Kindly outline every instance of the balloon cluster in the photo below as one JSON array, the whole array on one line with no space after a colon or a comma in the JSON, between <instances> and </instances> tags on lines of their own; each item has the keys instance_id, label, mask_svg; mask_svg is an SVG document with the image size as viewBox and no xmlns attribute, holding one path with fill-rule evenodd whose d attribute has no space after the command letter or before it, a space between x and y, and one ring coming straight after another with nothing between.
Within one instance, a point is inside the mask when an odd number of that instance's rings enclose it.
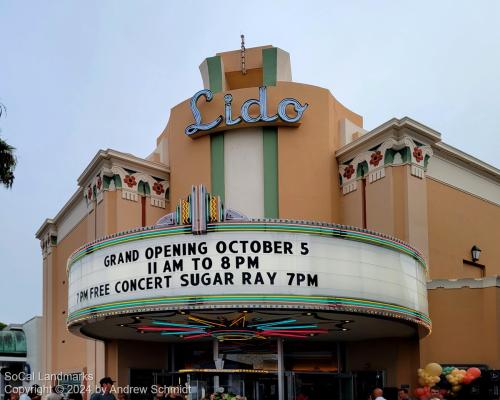
<instances>
[{"instance_id":1,"label":"balloon cluster","mask_svg":"<svg viewBox=\"0 0 500 400\"><path fill-rule=\"evenodd\" d=\"M473 367L466 369L460 369L453 367L448 367L442 368L438 363L429 363L423 368L418 369L418 380L421 387L415 389L415 394L418 398L423 400L429 398L430 394L430 387L435 386L441 381L440 375L445 376L447 381L451 386L450 395L455 398L462 387L462 385L467 385L481 376L481 372L479 368ZM441 391L447 392L446 388Z\"/></svg>"},{"instance_id":2,"label":"balloon cluster","mask_svg":"<svg viewBox=\"0 0 500 400\"><path fill-rule=\"evenodd\" d=\"M462 387L461 384L469 384L473 381L481 376L481 372L479 368L473 367L466 370L454 368L449 366L444 372L446 376L447 381L452 385L451 390L454 394L460 391Z\"/></svg>"},{"instance_id":3,"label":"balloon cluster","mask_svg":"<svg viewBox=\"0 0 500 400\"><path fill-rule=\"evenodd\" d=\"M437 384L440 380L440 376L442 372L442 368L439 364L435 363L429 363L423 368L418 369L418 380L420 385L425 386L433 386Z\"/></svg>"}]
</instances>

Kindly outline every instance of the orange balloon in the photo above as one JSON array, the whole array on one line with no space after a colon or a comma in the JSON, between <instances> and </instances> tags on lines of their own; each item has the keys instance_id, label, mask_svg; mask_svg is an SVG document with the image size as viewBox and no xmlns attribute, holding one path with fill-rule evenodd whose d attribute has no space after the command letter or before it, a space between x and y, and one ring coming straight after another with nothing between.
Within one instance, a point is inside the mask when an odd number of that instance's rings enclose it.
<instances>
[{"instance_id":1,"label":"orange balloon","mask_svg":"<svg viewBox=\"0 0 500 400\"><path fill-rule=\"evenodd\" d=\"M481 375L481 371L480 369L475 367L472 367L467 370L467 374L471 375L474 379L479 378Z\"/></svg>"}]
</instances>

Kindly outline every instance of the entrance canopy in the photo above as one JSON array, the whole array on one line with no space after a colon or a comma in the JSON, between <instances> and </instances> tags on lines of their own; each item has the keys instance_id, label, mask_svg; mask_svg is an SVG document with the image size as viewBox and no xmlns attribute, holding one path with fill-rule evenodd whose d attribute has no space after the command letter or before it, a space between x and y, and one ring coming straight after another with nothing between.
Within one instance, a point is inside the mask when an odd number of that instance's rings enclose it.
<instances>
[{"instance_id":1,"label":"entrance canopy","mask_svg":"<svg viewBox=\"0 0 500 400\"><path fill-rule=\"evenodd\" d=\"M8 361L12 361L12 357L15 358L23 358L26 356L27 348L25 334L22 330L5 330L0 332L0 358L8 357Z\"/></svg>"}]
</instances>

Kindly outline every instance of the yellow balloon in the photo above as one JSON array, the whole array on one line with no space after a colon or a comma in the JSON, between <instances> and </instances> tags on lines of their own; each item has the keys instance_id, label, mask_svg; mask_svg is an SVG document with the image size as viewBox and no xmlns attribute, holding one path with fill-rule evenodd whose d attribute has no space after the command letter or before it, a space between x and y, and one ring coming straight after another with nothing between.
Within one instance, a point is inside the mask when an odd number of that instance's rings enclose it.
<instances>
[{"instance_id":1,"label":"yellow balloon","mask_svg":"<svg viewBox=\"0 0 500 400\"><path fill-rule=\"evenodd\" d=\"M430 363L426 365L424 369L429 375L434 376L439 376L442 372L442 366L436 363Z\"/></svg>"},{"instance_id":2,"label":"yellow balloon","mask_svg":"<svg viewBox=\"0 0 500 400\"><path fill-rule=\"evenodd\" d=\"M452 386L451 390L456 393L457 392L461 390L461 386L459 385L456 385Z\"/></svg>"}]
</instances>

